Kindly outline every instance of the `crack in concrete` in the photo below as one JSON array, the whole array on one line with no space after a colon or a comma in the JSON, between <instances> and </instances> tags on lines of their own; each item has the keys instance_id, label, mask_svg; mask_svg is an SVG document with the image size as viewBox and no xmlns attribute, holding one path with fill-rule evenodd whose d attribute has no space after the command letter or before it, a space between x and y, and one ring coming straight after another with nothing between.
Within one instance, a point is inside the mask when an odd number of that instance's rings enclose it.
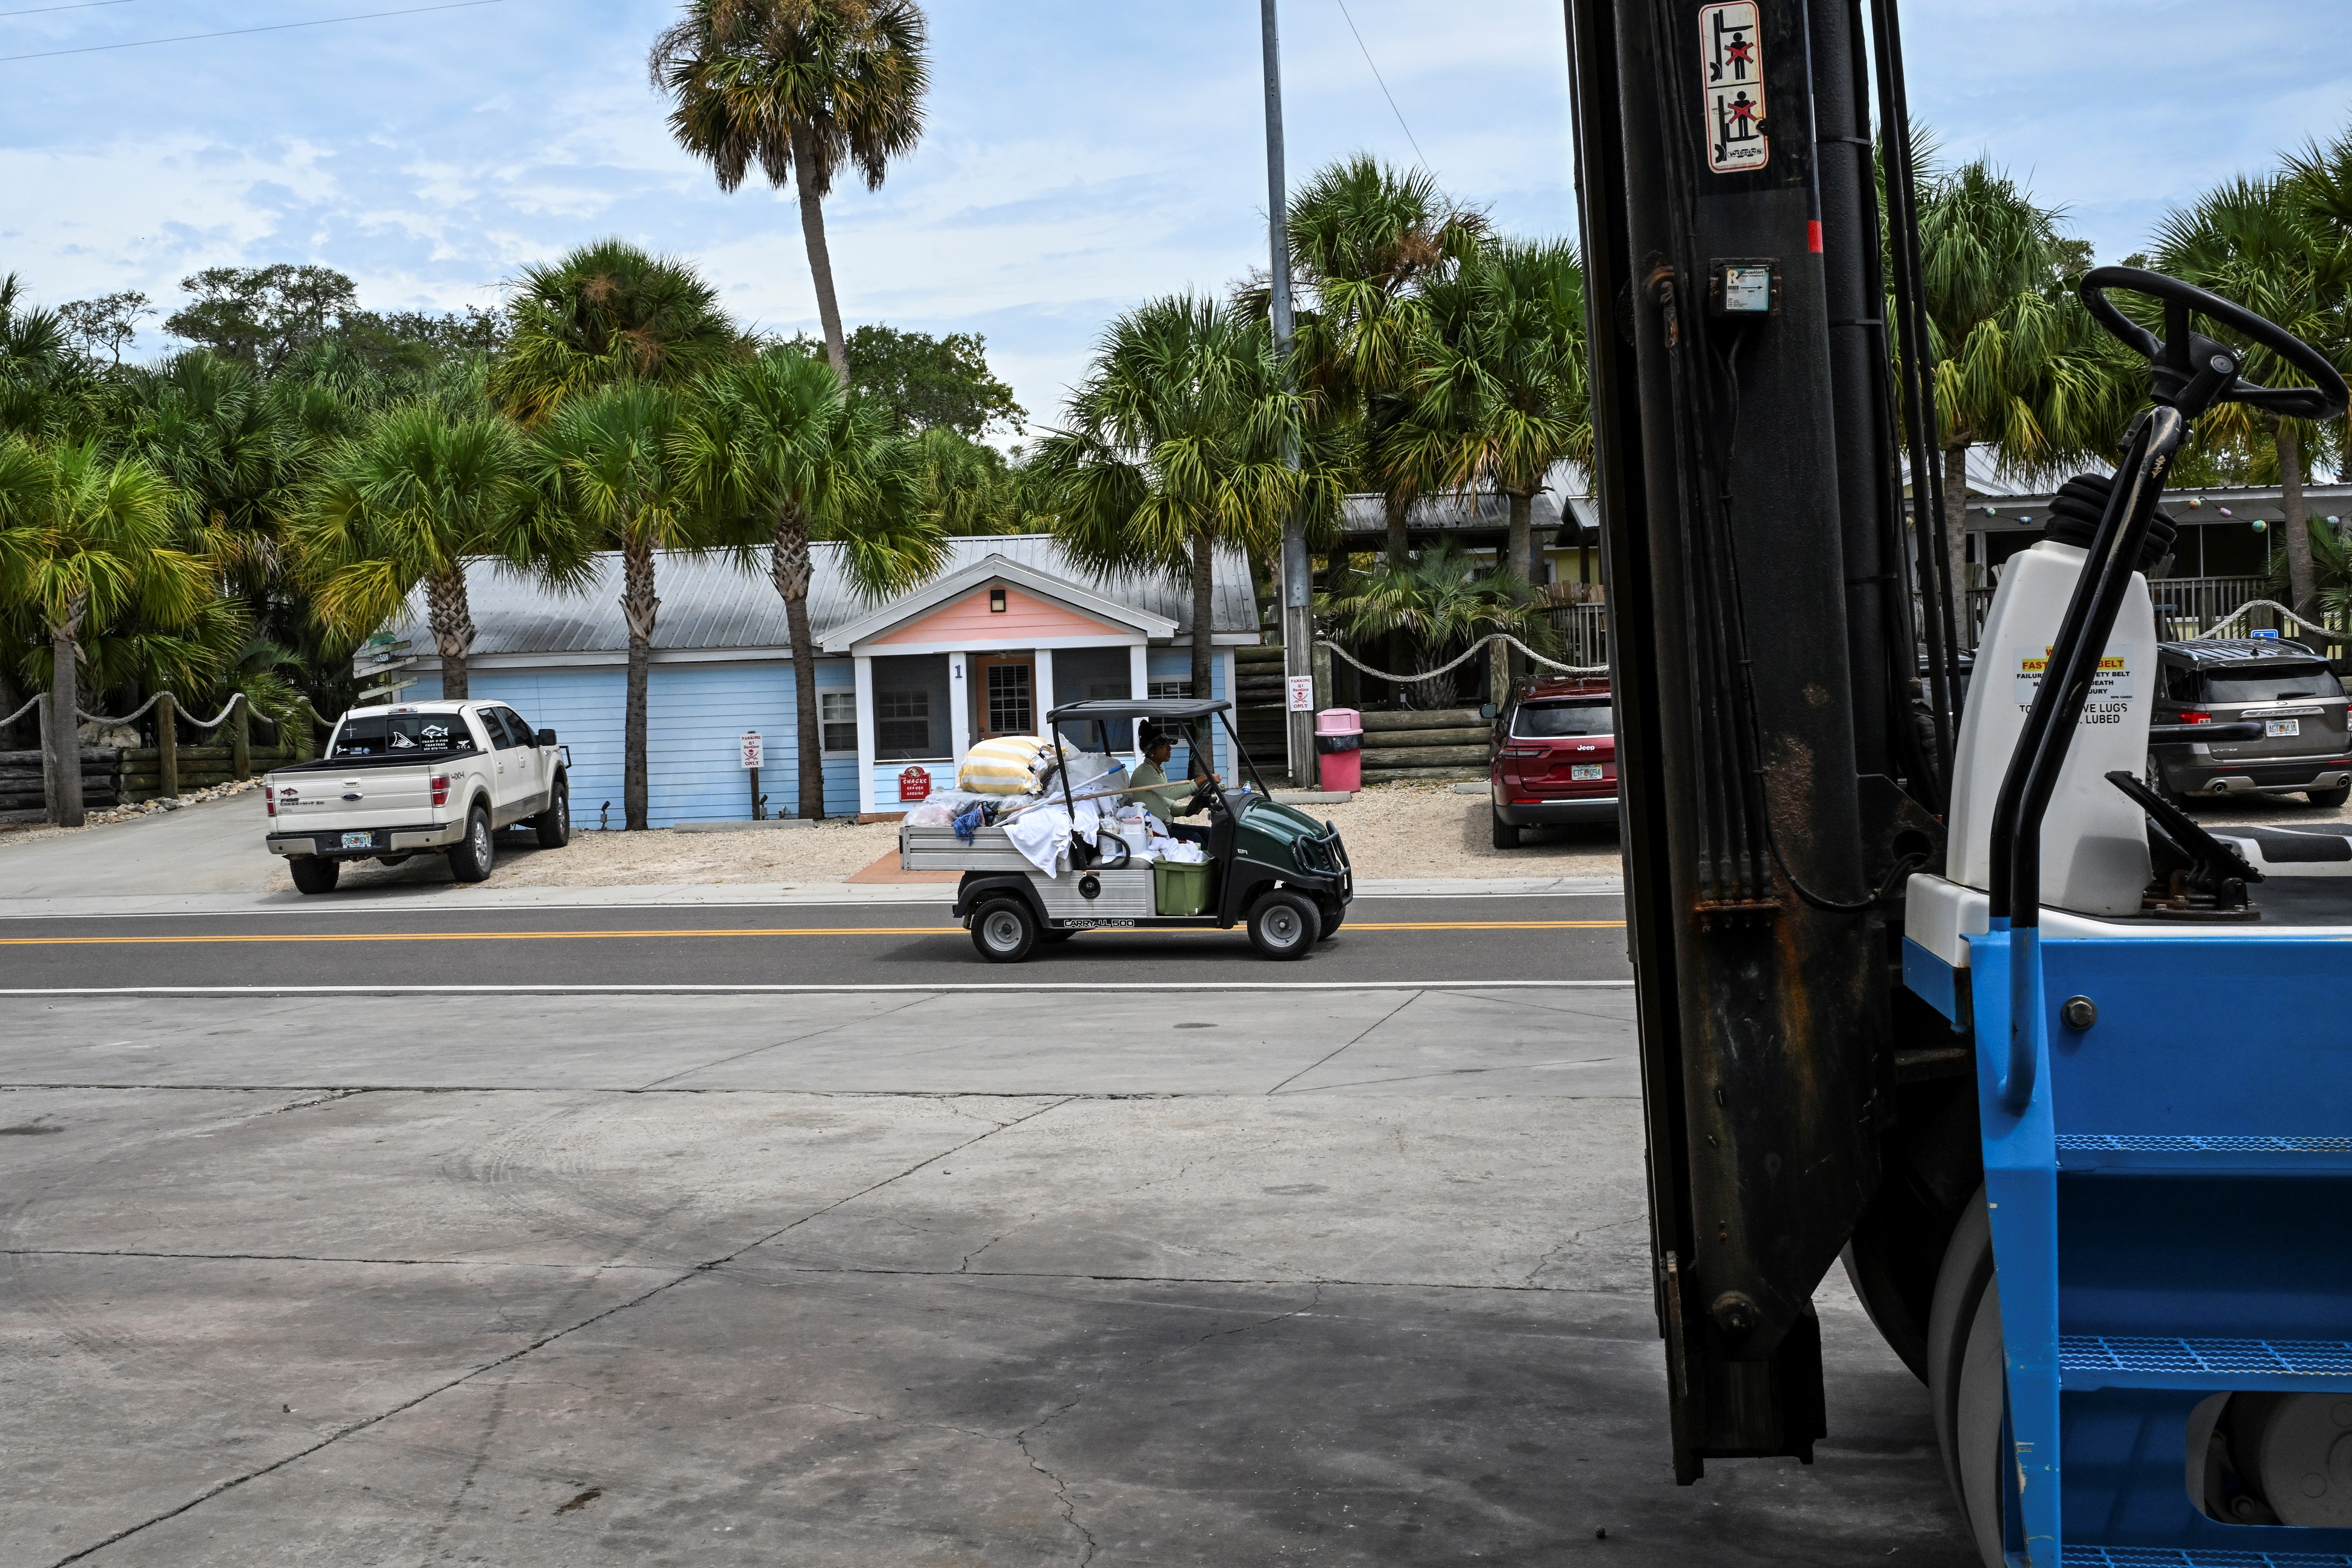
<instances>
[{"instance_id":1,"label":"crack in concrete","mask_svg":"<svg viewBox=\"0 0 2352 1568\"><path fill-rule=\"evenodd\" d=\"M228 1491L282 1469L355 1434L374 1427L446 1392L514 1363L554 1342L641 1305L692 1279L706 1276L769 1242L1007 1129L1049 1112L1067 1101L1066 1096L1016 1120L982 1132L834 1202L823 1205L720 1257L692 1266L627 1300L591 1314L572 1324L535 1338L530 1342L366 1417L344 1425L316 1442L270 1462L217 1482L185 1501L161 1511L52 1562L48 1568L66 1568L146 1530L176 1518Z\"/></svg>"},{"instance_id":2,"label":"crack in concrete","mask_svg":"<svg viewBox=\"0 0 2352 1568\"><path fill-rule=\"evenodd\" d=\"M1083 1392L1080 1398L1060 1407L1030 1427L1015 1432L1013 1440L1030 1467L1054 1485L1063 1519L1079 1537L1082 1548L1078 1560L1078 1568L1087 1568L1097 1552L1098 1543L1090 1531L1077 1520L1075 1501L1064 1479L1038 1460L1027 1441L1029 1432L1075 1407L1084 1398Z\"/></svg>"},{"instance_id":3,"label":"crack in concrete","mask_svg":"<svg viewBox=\"0 0 2352 1568\"><path fill-rule=\"evenodd\" d=\"M1356 1035L1314 1062L1286 1078L1265 1091L1268 1096L1274 1095L1297 1079L1318 1068L1355 1045L1383 1026L1423 994L1417 992L1407 994L1403 1000L1367 1026Z\"/></svg>"},{"instance_id":4,"label":"crack in concrete","mask_svg":"<svg viewBox=\"0 0 2352 1568\"><path fill-rule=\"evenodd\" d=\"M800 1034L775 1040L652 1080L639 1087L643 1090L656 1090L678 1079L729 1065L765 1052L812 1040L845 1028L864 1026L917 1005L921 999L918 998L869 1017L842 1020Z\"/></svg>"}]
</instances>

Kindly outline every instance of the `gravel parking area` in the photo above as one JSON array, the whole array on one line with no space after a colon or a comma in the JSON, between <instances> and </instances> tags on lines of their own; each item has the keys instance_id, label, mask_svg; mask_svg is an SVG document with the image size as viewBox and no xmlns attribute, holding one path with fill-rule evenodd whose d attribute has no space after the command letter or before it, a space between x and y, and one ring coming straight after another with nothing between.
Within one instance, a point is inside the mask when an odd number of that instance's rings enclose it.
<instances>
[{"instance_id":1,"label":"gravel parking area","mask_svg":"<svg viewBox=\"0 0 2352 1568\"><path fill-rule=\"evenodd\" d=\"M898 830L893 823L856 824L845 819L807 827L723 833L581 831L562 852L541 852L526 831L502 835L493 885L529 887L839 882L894 850ZM1339 826L1360 879L1615 876L1621 869L1614 827L1533 829L1516 851L1493 848L1486 796L1456 795L1450 784L1372 785L1349 801L1306 807ZM393 868L366 863L346 868L341 886L353 888L446 882L450 878L442 858L434 854ZM291 889L290 879L281 866L269 883L273 891Z\"/></svg>"}]
</instances>

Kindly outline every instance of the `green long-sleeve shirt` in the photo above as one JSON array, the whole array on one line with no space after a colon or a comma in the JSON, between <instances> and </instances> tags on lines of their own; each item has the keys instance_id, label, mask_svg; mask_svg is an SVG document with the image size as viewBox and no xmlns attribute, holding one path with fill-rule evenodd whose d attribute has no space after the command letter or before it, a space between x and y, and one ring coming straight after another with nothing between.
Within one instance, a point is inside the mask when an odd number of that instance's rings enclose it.
<instances>
[{"instance_id":1,"label":"green long-sleeve shirt","mask_svg":"<svg viewBox=\"0 0 2352 1568\"><path fill-rule=\"evenodd\" d=\"M1171 784L1161 766L1144 760L1130 773L1131 785L1125 796L1128 801L1140 804L1165 823L1172 823L1195 793L1196 785L1188 781Z\"/></svg>"}]
</instances>

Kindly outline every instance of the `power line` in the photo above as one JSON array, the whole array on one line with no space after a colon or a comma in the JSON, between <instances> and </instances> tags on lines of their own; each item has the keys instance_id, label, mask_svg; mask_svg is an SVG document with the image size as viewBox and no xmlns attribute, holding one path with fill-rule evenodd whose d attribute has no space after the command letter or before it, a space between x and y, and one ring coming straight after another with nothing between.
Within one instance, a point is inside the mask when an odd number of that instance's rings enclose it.
<instances>
[{"instance_id":1,"label":"power line","mask_svg":"<svg viewBox=\"0 0 2352 1568\"><path fill-rule=\"evenodd\" d=\"M1335 0L1384 95L1423 167L1426 169L1429 165L1377 66L1349 13L1345 0Z\"/></svg>"},{"instance_id":2,"label":"power line","mask_svg":"<svg viewBox=\"0 0 2352 1568\"><path fill-rule=\"evenodd\" d=\"M89 8L131 3L133 0L74 0L74 3L46 5L0 12L0 18L66 10Z\"/></svg>"},{"instance_id":3,"label":"power line","mask_svg":"<svg viewBox=\"0 0 2352 1568\"><path fill-rule=\"evenodd\" d=\"M503 4L507 0L449 0L449 3L396 10L235 29L208 33L0 57L0 63L177 43L337 24ZM92 0L99 5L110 0Z\"/></svg>"}]
</instances>

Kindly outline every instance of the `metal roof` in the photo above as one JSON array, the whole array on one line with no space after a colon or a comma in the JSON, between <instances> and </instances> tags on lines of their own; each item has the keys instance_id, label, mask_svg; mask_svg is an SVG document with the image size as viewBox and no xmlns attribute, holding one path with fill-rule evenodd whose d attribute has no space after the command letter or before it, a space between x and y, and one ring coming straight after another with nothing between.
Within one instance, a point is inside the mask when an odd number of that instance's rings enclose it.
<instances>
[{"instance_id":1,"label":"metal roof","mask_svg":"<svg viewBox=\"0 0 2352 1568\"><path fill-rule=\"evenodd\" d=\"M2160 643L2161 651L2182 657L2193 665L2206 666L2268 662L2310 663L2321 660L2319 653L2298 641L2285 638L2230 638Z\"/></svg>"},{"instance_id":2,"label":"metal roof","mask_svg":"<svg viewBox=\"0 0 2352 1568\"><path fill-rule=\"evenodd\" d=\"M1469 494L1447 493L1419 499L1409 505L1405 522L1409 531L1420 533L1472 532L1508 529L1508 497L1489 490ZM1344 499L1340 526L1344 534L1386 534L1386 499L1378 492L1348 494ZM1553 495L1540 490L1531 498L1531 525L1538 533L1558 531L1562 525L1562 502Z\"/></svg>"},{"instance_id":3,"label":"metal roof","mask_svg":"<svg viewBox=\"0 0 2352 1568\"><path fill-rule=\"evenodd\" d=\"M628 644L620 605L621 562L616 552L596 556L588 585L568 595L477 561L467 570L469 605L477 633L471 656L621 652ZM766 553L749 570L730 555L656 552L656 584L661 605L652 646L658 650L783 650L790 645L784 606L766 571ZM951 536L940 576L951 575L994 554L1120 605L1173 621L1179 640L1191 637L1190 585L1133 574L1096 577L1064 562L1050 534ZM869 616L884 603L860 598L839 569L839 545L813 545L814 574L809 604L813 636L821 647L829 631ZM1260 628L1248 565L1238 552L1220 551L1215 558L1213 583L1213 634L1254 634ZM429 659L435 648L419 588L386 631Z\"/></svg>"},{"instance_id":4,"label":"metal roof","mask_svg":"<svg viewBox=\"0 0 2352 1568\"><path fill-rule=\"evenodd\" d=\"M2189 487L2165 490L2160 504L2177 527L2223 526L2258 521L2275 526L2284 521L2284 491L2277 486L2261 487ZM2040 532L2047 522L2053 492L2040 491L1979 500L1973 493L1964 511L1967 532ZM2352 484L2313 482L2302 488L2306 519L2352 517Z\"/></svg>"}]
</instances>

